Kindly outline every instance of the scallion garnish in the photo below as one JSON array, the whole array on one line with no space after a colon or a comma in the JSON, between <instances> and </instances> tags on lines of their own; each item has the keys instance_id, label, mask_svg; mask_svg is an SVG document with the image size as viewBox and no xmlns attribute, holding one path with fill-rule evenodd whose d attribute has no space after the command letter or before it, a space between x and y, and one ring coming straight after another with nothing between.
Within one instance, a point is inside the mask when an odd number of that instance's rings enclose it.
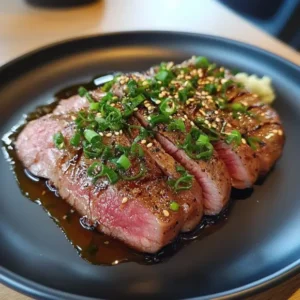
<instances>
[{"instance_id":1,"label":"scallion garnish","mask_svg":"<svg viewBox=\"0 0 300 300\"><path fill-rule=\"evenodd\" d=\"M133 157L137 157L140 158L144 157L144 152L142 148L139 144L135 143L133 143L130 149L130 153Z\"/></svg>"},{"instance_id":2,"label":"scallion garnish","mask_svg":"<svg viewBox=\"0 0 300 300\"><path fill-rule=\"evenodd\" d=\"M234 83L234 81L230 79L228 80L224 83L223 83L221 88L221 92L224 94L227 92L228 88L232 86Z\"/></svg>"},{"instance_id":3,"label":"scallion garnish","mask_svg":"<svg viewBox=\"0 0 300 300\"><path fill-rule=\"evenodd\" d=\"M202 134L200 130L193 127L190 132L187 136L183 145L181 145L181 148L184 149L188 156L194 159L201 160L199 159L203 159L205 160L210 159L213 154L213 147L209 140L209 136Z\"/></svg>"},{"instance_id":4,"label":"scallion garnish","mask_svg":"<svg viewBox=\"0 0 300 300\"><path fill-rule=\"evenodd\" d=\"M164 100L163 100L161 104L159 105L159 109L162 114L166 116L169 116L173 114L177 111L177 107L173 99L168 98Z\"/></svg>"},{"instance_id":5,"label":"scallion garnish","mask_svg":"<svg viewBox=\"0 0 300 300\"><path fill-rule=\"evenodd\" d=\"M70 140L70 144L75 147L78 147L80 143L81 137L80 133L79 132L75 132L71 139Z\"/></svg>"},{"instance_id":6,"label":"scallion garnish","mask_svg":"<svg viewBox=\"0 0 300 300\"><path fill-rule=\"evenodd\" d=\"M179 205L177 202L173 201L169 204L171 205L169 206L171 210L176 212L177 211L178 211L180 206Z\"/></svg>"},{"instance_id":7,"label":"scallion garnish","mask_svg":"<svg viewBox=\"0 0 300 300\"><path fill-rule=\"evenodd\" d=\"M232 104L231 104L230 108L232 109L233 113L233 117L237 119L238 113L247 113L247 108L248 110L247 106L242 105L244 104L238 103L234 103Z\"/></svg>"},{"instance_id":8,"label":"scallion garnish","mask_svg":"<svg viewBox=\"0 0 300 300\"><path fill-rule=\"evenodd\" d=\"M210 64L207 58L202 56L198 56L197 58L196 56L195 63L196 68L208 68Z\"/></svg>"},{"instance_id":9,"label":"scallion garnish","mask_svg":"<svg viewBox=\"0 0 300 300\"><path fill-rule=\"evenodd\" d=\"M128 158L124 153L123 155L121 155L119 159L117 161L117 165L122 168L126 170L130 168L131 164L130 160Z\"/></svg>"},{"instance_id":10,"label":"scallion garnish","mask_svg":"<svg viewBox=\"0 0 300 300\"><path fill-rule=\"evenodd\" d=\"M217 86L215 84L211 83L208 83L210 84L206 84L204 87L205 92L206 91L211 95L213 95L217 93Z\"/></svg>"},{"instance_id":11,"label":"scallion garnish","mask_svg":"<svg viewBox=\"0 0 300 300\"><path fill-rule=\"evenodd\" d=\"M183 120L179 119L174 119L176 120L172 120L168 126L167 130L168 129L170 131L176 131L185 132L186 130L185 124L184 124Z\"/></svg>"},{"instance_id":12,"label":"scallion garnish","mask_svg":"<svg viewBox=\"0 0 300 300\"><path fill-rule=\"evenodd\" d=\"M98 178L105 176L109 179L110 183L114 184L115 183L118 181L119 177L117 173L112 169L108 167L100 162L94 162L87 170L87 175L93 179L93 182L96 182Z\"/></svg>"},{"instance_id":13,"label":"scallion garnish","mask_svg":"<svg viewBox=\"0 0 300 300\"><path fill-rule=\"evenodd\" d=\"M65 147L64 138L61 132L59 132L53 135L53 141L56 148L61 150L62 149Z\"/></svg>"},{"instance_id":14,"label":"scallion garnish","mask_svg":"<svg viewBox=\"0 0 300 300\"><path fill-rule=\"evenodd\" d=\"M83 134L84 134L85 139L94 146L96 146L100 145L102 139L100 135L93 130L89 129L85 129Z\"/></svg>"},{"instance_id":15,"label":"scallion garnish","mask_svg":"<svg viewBox=\"0 0 300 300\"><path fill-rule=\"evenodd\" d=\"M100 103L96 102L91 102L89 107L90 109L91 110L98 111L100 106Z\"/></svg>"},{"instance_id":16,"label":"scallion garnish","mask_svg":"<svg viewBox=\"0 0 300 300\"><path fill-rule=\"evenodd\" d=\"M164 123L168 123L170 122L170 118L168 116L160 114L161 115L156 115L152 116L149 122L151 127L153 127L157 125L158 124Z\"/></svg>"},{"instance_id":17,"label":"scallion garnish","mask_svg":"<svg viewBox=\"0 0 300 300\"><path fill-rule=\"evenodd\" d=\"M162 69L155 75L155 79L162 82L164 86L165 85L168 85L170 81L174 78L174 73L173 75L172 71L166 69Z\"/></svg>"},{"instance_id":18,"label":"scallion garnish","mask_svg":"<svg viewBox=\"0 0 300 300\"><path fill-rule=\"evenodd\" d=\"M260 138L253 136L249 136L251 137L247 137L247 139L246 139L248 144L252 149L252 150L256 151L257 149L257 144L258 146L261 142L262 143L261 139L258 139Z\"/></svg>"},{"instance_id":19,"label":"scallion garnish","mask_svg":"<svg viewBox=\"0 0 300 300\"><path fill-rule=\"evenodd\" d=\"M79 87L78 92L78 93L81 97L85 97L89 102L94 102L93 98L92 97L87 90L83 87Z\"/></svg>"},{"instance_id":20,"label":"scallion garnish","mask_svg":"<svg viewBox=\"0 0 300 300\"><path fill-rule=\"evenodd\" d=\"M140 168L137 174L136 175L128 176L124 174L120 173L121 178L124 180L129 181L133 181L138 179L142 177L143 177L146 172L146 167L144 163L145 162L141 162L140 164Z\"/></svg>"},{"instance_id":21,"label":"scallion garnish","mask_svg":"<svg viewBox=\"0 0 300 300\"><path fill-rule=\"evenodd\" d=\"M170 179L169 178L168 183L176 193L182 190L187 190L191 188L193 183L193 178L195 178L191 175L183 168L184 169L179 172L182 176L176 180L172 179Z\"/></svg>"},{"instance_id":22,"label":"scallion garnish","mask_svg":"<svg viewBox=\"0 0 300 300\"><path fill-rule=\"evenodd\" d=\"M242 138L241 133L237 130L232 130L232 132L226 137L225 142L228 144L233 144L235 148L241 144Z\"/></svg>"}]
</instances>

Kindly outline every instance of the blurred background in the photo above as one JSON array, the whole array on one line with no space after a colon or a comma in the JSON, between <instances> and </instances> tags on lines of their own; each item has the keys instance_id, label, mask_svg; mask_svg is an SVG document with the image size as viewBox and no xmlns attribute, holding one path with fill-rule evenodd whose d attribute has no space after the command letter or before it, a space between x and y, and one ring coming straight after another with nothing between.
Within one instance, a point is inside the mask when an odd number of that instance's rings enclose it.
<instances>
[{"instance_id":1,"label":"blurred background","mask_svg":"<svg viewBox=\"0 0 300 300\"><path fill-rule=\"evenodd\" d=\"M140 30L171 30L201 33L217 35L246 42L266 49L280 55L284 49L285 57L296 54L295 52L300 50L300 0L273 0L269 1L255 0L248 1L234 0L98 0L2 0L0 4L0 65L22 54L47 44L79 36L117 31Z\"/></svg>"}]
</instances>

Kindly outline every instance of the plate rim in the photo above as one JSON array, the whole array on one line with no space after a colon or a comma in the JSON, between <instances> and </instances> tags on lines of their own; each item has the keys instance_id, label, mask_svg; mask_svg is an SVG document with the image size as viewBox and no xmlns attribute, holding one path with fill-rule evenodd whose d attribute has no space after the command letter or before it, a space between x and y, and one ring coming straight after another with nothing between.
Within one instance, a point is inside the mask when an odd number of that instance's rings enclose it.
<instances>
[{"instance_id":1,"label":"plate rim","mask_svg":"<svg viewBox=\"0 0 300 300\"><path fill-rule=\"evenodd\" d=\"M155 30L137 30L131 31L110 32L101 34L97 34L78 36L71 38L48 44L28 52L11 60L0 66L0 74L8 70L15 65L43 51L51 50L69 43L89 40L95 38L99 38L107 36L141 35L153 34L156 35L168 35L199 38L210 40L214 40L257 53L259 53L280 63L292 69L300 74L300 68L297 64L286 59L269 51L247 43L215 35L177 31ZM40 284L15 273L0 265L0 282L5 285L17 291L29 296L40 297L44 299L63 299L86 300L98 299L100 298L87 297L66 292ZM239 298L252 295L267 289L278 284L294 275L300 271L300 257L299 259L271 275L267 276L243 286L214 294L197 297L190 299L210 299L212 298L221 300L226 299ZM6 80L0 86L5 86ZM9 77L8 81L12 80Z\"/></svg>"}]
</instances>

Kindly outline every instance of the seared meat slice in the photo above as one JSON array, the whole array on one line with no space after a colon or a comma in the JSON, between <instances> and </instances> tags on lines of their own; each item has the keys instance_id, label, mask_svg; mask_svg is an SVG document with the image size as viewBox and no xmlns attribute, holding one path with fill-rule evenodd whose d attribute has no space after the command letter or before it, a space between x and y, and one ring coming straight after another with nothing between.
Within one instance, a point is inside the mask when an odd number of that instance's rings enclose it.
<instances>
[{"instance_id":1,"label":"seared meat slice","mask_svg":"<svg viewBox=\"0 0 300 300\"><path fill-rule=\"evenodd\" d=\"M233 88L227 93L231 103L240 103L248 108L250 115L244 114L241 115L236 119L231 118L231 123L238 128L243 135L247 136L251 139L256 139L257 141L254 146L255 148L255 153L259 161L259 176L265 176L272 167L281 156L285 140L284 132L279 115L272 107L261 102L257 96L247 92L238 92Z\"/></svg>"},{"instance_id":2,"label":"seared meat slice","mask_svg":"<svg viewBox=\"0 0 300 300\"><path fill-rule=\"evenodd\" d=\"M168 153L172 156L191 173L195 177L202 189L203 193L203 197L204 213L208 215L214 215L219 213L226 204L228 202L231 188L230 179L228 172L224 163L218 156L216 152L214 152L212 157L207 160L195 160L190 158L182 149L178 148L177 144L183 144L187 133L189 133L192 127L189 120L185 119L185 123L186 133L180 132L168 131L167 126L159 125L156 131L156 138L165 150ZM148 128L147 111L141 107L135 115L144 126ZM178 111L178 118L184 119ZM177 116L173 116L173 120L176 120Z\"/></svg>"},{"instance_id":3,"label":"seared meat slice","mask_svg":"<svg viewBox=\"0 0 300 300\"><path fill-rule=\"evenodd\" d=\"M170 211L170 202L175 201L180 202L179 197L173 193L166 182L167 178L155 164L153 160L145 153L144 162L147 172L142 178L134 181L119 180L115 185L110 184L106 177L100 177L94 185L86 170L94 161L85 158L80 150L75 150L69 146L69 139L73 133L73 123L68 115L54 115L50 114L29 123L20 134L16 142L17 153L24 166L37 176L46 178L53 182L62 197L82 215L86 216L93 223L98 224L98 230L117 238L138 250L152 253L157 251L174 239L182 227L185 218L182 206L177 212ZM103 137L103 141L107 146L116 143L128 147L130 143L124 134L119 136ZM61 131L65 138L66 149L58 150L53 143L53 135ZM132 172L137 171L138 162L133 162Z\"/></svg>"},{"instance_id":4,"label":"seared meat slice","mask_svg":"<svg viewBox=\"0 0 300 300\"><path fill-rule=\"evenodd\" d=\"M202 191L197 182L193 179L191 184L191 188L187 190L181 190L178 194L181 206L182 206L185 214L185 219L181 230L184 232L190 231L198 225L203 215ZM147 143L142 143L139 141L140 145L147 154L154 160L157 165L168 178L172 180L177 180L180 178L181 174L176 171L176 162L172 156L168 155L157 141L153 137L149 136L147 138ZM74 96L69 99L65 99L61 101L54 111L57 114L63 114L73 112L89 106L86 99L79 96ZM127 135L131 142L138 136L139 130L132 128ZM127 120L129 125L141 127L141 125L135 117L132 117ZM103 95L101 93L93 92L94 96L100 99ZM148 147L146 146L152 143L152 147Z\"/></svg>"},{"instance_id":5,"label":"seared meat slice","mask_svg":"<svg viewBox=\"0 0 300 300\"><path fill-rule=\"evenodd\" d=\"M177 193L181 200L181 204L186 214L185 220L182 229L183 233L189 231L195 228L199 223L203 215L202 191L199 185L195 179L192 179L190 184L187 186L190 188L179 190ZM173 158L173 157L166 153L160 144L156 139L151 136L147 136L140 144L145 152L147 152L153 159L165 175L168 176L169 180L177 181L183 176L178 170L179 165ZM132 141L139 136L139 131L136 127L132 127L130 131L130 136L132 137ZM128 121L130 125L139 127L141 125L135 117L131 117ZM153 145L150 147L146 146L148 145Z\"/></svg>"}]
</instances>

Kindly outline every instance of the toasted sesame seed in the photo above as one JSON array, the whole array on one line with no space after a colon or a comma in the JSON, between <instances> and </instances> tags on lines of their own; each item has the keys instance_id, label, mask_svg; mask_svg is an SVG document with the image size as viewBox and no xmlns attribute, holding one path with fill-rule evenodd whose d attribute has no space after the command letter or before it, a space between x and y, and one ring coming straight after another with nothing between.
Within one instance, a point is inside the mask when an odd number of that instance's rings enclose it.
<instances>
[{"instance_id":1,"label":"toasted sesame seed","mask_svg":"<svg viewBox=\"0 0 300 300\"><path fill-rule=\"evenodd\" d=\"M246 144L247 143L245 139L243 137L242 140L241 140L243 144Z\"/></svg>"},{"instance_id":2,"label":"toasted sesame seed","mask_svg":"<svg viewBox=\"0 0 300 300\"><path fill-rule=\"evenodd\" d=\"M120 80L120 84L124 85L123 84L126 82L124 80Z\"/></svg>"},{"instance_id":3,"label":"toasted sesame seed","mask_svg":"<svg viewBox=\"0 0 300 300\"><path fill-rule=\"evenodd\" d=\"M217 117L216 120L216 122L220 122L221 120L221 119Z\"/></svg>"},{"instance_id":4,"label":"toasted sesame seed","mask_svg":"<svg viewBox=\"0 0 300 300\"><path fill-rule=\"evenodd\" d=\"M227 126L231 128L233 126L231 124L227 123Z\"/></svg>"},{"instance_id":5,"label":"toasted sesame seed","mask_svg":"<svg viewBox=\"0 0 300 300\"><path fill-rule=\"evenodd\" d=\"M283 131L282 130L278 130L277 132L279 136L282 136L283 135Z\"/></svg>"},{"instance_id":6,"label":"toasted sesame seed","mask_svg":"<svg viewBox=\"0 0 300 300\"><path fill-rule=\"evenodd\" d=\"M187 115L184 115L184 118L187 119L188 119Z\"/></svg>"},{"instance_id":7,"label":"toasted sesame seed","mask_svg":"<svg viewBox=\"0 0 300 300\"><path fill-rule=\"evenodd\" d=\"M208 120L205 120L204 123L208 125L209 124L210 124Z\"/></svg>"},{"instance_id":8,"label":"toasted sesame seed","mask_svg":"<svg viewBox=\"0 0 300 300\"><path fill-rule=\"evenodd\" d=\"M67 219L67 215L64 215L63 218L65 221Z\"/></svg>"},{"instance_id":9,"label":"toasted sesame seed","mask_svg":"<svg viewBox=\"0 0 300 300\"><path fill-rule=\"evenodd\" d=\"M216 123L212 123L212 127L215 128L217 128L217 124Z\"/></svg>"},{"instance_id":10,"label":"toasted sesame seed","mask_svg":"<svg viewBox=\"0 0 300 300\"><path fill-rule=\"evenodd\" d=\"M155 102L157 105L161 103L161 101L160 100L156 100Z\"/></svg>"},{"instance_id":11,"label":"toasted sesame seed","mask_svg":"<svg viewBox=\"0 0 300 300\"><path fill-rule=\"evenodd\" d=\"M151 120L151 117L149 116L146 118L149 120Z\"/></svg>"},{"instance_id":12,"label":"toasted sesame seed","mask_svg":"<svg viewBox=\"0 0 300 300\"><path fill-rule=\"evenodd\" d=\"M216 110L215 109L214 114L218 115L220 113Z\"/></svg>"},{"instance_id":13,"label":"toasted sesame seed","mask_svg":"<svg viewBox=\"0 0 300 300\"><path fill-rule=\"evenodd\" d=\"M147 148L149 148L153 146L153 143L148 143L147 146Z\"/></svg>"},{"instance_id":14,"label":"toasted sesame seed","mask_svg":"<svg viewBox=\"0 0 300 300\"><path fill-rule=\"evenodd\" d=\"M125 196L122 200L122 204L126 203L128 200L127 196L126 198Z\"/></svg>"},{"instance_id":15,"label":"toasted sesame seed","mask_svg":"<svg viewBox=\"0 0 300 300\"><path fill-rule=\"evenodd\" d=\"M76 120L76 117L74 116L71 117L72 120Z\"/></svg>"},{"instance_id":16,"label":"toasted sesame seed","mask_svg":"<svg viewBox=\"0 0 300 300\"><path fill-rule=\"evenodd\" d=\"M142 141L141 139L141 144L146 144L147 141L144 139Z\"/></svg>"},{"instance_id":17,"label":"toasted sesame seed","mask_svg":"<svg viewBox=\"0 0 300 300\"><path fill-rule=\"evenodd\" d=\"M205 115L205 114L204 110L200 109L199 108L199 112L203 115Z\"/></svg>"},{"instance_id":18,"label":"toasted sesame seed","mask_svg":"<svg viewBox=\"0 0 300 300\"><path fill-rule=\"evenodd\" d=\"M118 133L117 131L113 133L117 136L119 135L119 132Z\"/></svg>"},{"instance_id":19,"label":"toasted sesame seed","mask_svg":"<svg viewBox=\"0 0 300 300\"><path fill-rule=\"evenodd\" d=\"M109 244L109 241L105 241L104 244L107 244L105 245Z\"/></svg>"},{"instance_id":20,"label":"toasted sesame seed","mask_svg":"<svg viewBox=\"0 0 300 300\"><path fill-rule=\"evenodd\" d=\"M148 84L148 82L147 81L143 81L142 85L145 86L149 85Z\"/></svg>"},{"instance_id":21,"label":"toasted sesame seed","mask_svg":"<svg viewBox=\"0 0 300 300\"><path fill-rule=\"evenodd\" d=\"M70 211L70 213L74 213L75 212L72 208Z\"/></svg>"},{"instance_id":22,"label":"toasted sesame seed","mask_svg":"<svg viewBox=\"0 0 300 300\"><path fill-rule=\"evenodd\" d=\"M147 102L143 105L147 108L151 105L149 102Z\"/></svg>"},{"instance_id":23,"label":"toasted sesame seed","mask_svg":"<svg viewBox=\"0 0 300 300\"><path fill-rule=\"evenodd\" d=\"M190 122L191 126L195 126L195 123L192 121Z\"/></svg>"},{"instance_id":24,"label":"toasted sesame seed","mask_svg":"<svg viewBox=\"0 0 300 300\"><path fill-rule=\"evenodd\" d=\"M112 133L110 132L106 134L106 137L111 137L112 135Z\"/></svg>"},{"instance_id":25,"label":"toasted sesame seed","mask_svg":"<svg viewBox=\"0 0 300 300\"><path fill-rule=\"evenodd\" d=\"M111 103L110 106L115 107L116 104L115 103Z\"/></svg>"},{"instance_id":26,"label":"toasted sesame seed","mask_svg":"<svg viewBox=\"0 0 300 300\"><path fill-rule=\"evenodd\" d=\"M42 190L42 195L45 195L46 193L45 189L43 192Z\"/></svg>"},{"instance_id":27,"label":"toasted sesame seed","mask_svg":"<svg viewBox=\"0 0 300 300\"><path fill-rule=\"evenodd\" d=\"M123 133L122 129L118 132L121 134Z\"/></svg>"},{"instance_id":28,"label":"toasted sesame seed","mask_svg":"<svg viewBox=\"0 0 300 300\"><path fill-rule=\"evenodd\" d=\"M165 90L165 87L161 87L160 89L161 91Z\"/></svg>"},{"instance_id":29,"label":"toasted sesame seed","mask_svg":"<svg viewBox=\"0 0 300 300\"><path fill-rule=\"evenodd\" d=\"M163 212L164 216L168 217L170 215L169 211L165 210L163 210Z\"/></svg>"},{"instance_id":30,"label":"toasted sesame seed","mask_svg":"<svg viewBox=\"0 0 300 300\"><path fill-rule=\"evenodd\" d=\"M104 136L102 132L100 132L99 135L103 137Z\"/></svg>"}]
</instances>

